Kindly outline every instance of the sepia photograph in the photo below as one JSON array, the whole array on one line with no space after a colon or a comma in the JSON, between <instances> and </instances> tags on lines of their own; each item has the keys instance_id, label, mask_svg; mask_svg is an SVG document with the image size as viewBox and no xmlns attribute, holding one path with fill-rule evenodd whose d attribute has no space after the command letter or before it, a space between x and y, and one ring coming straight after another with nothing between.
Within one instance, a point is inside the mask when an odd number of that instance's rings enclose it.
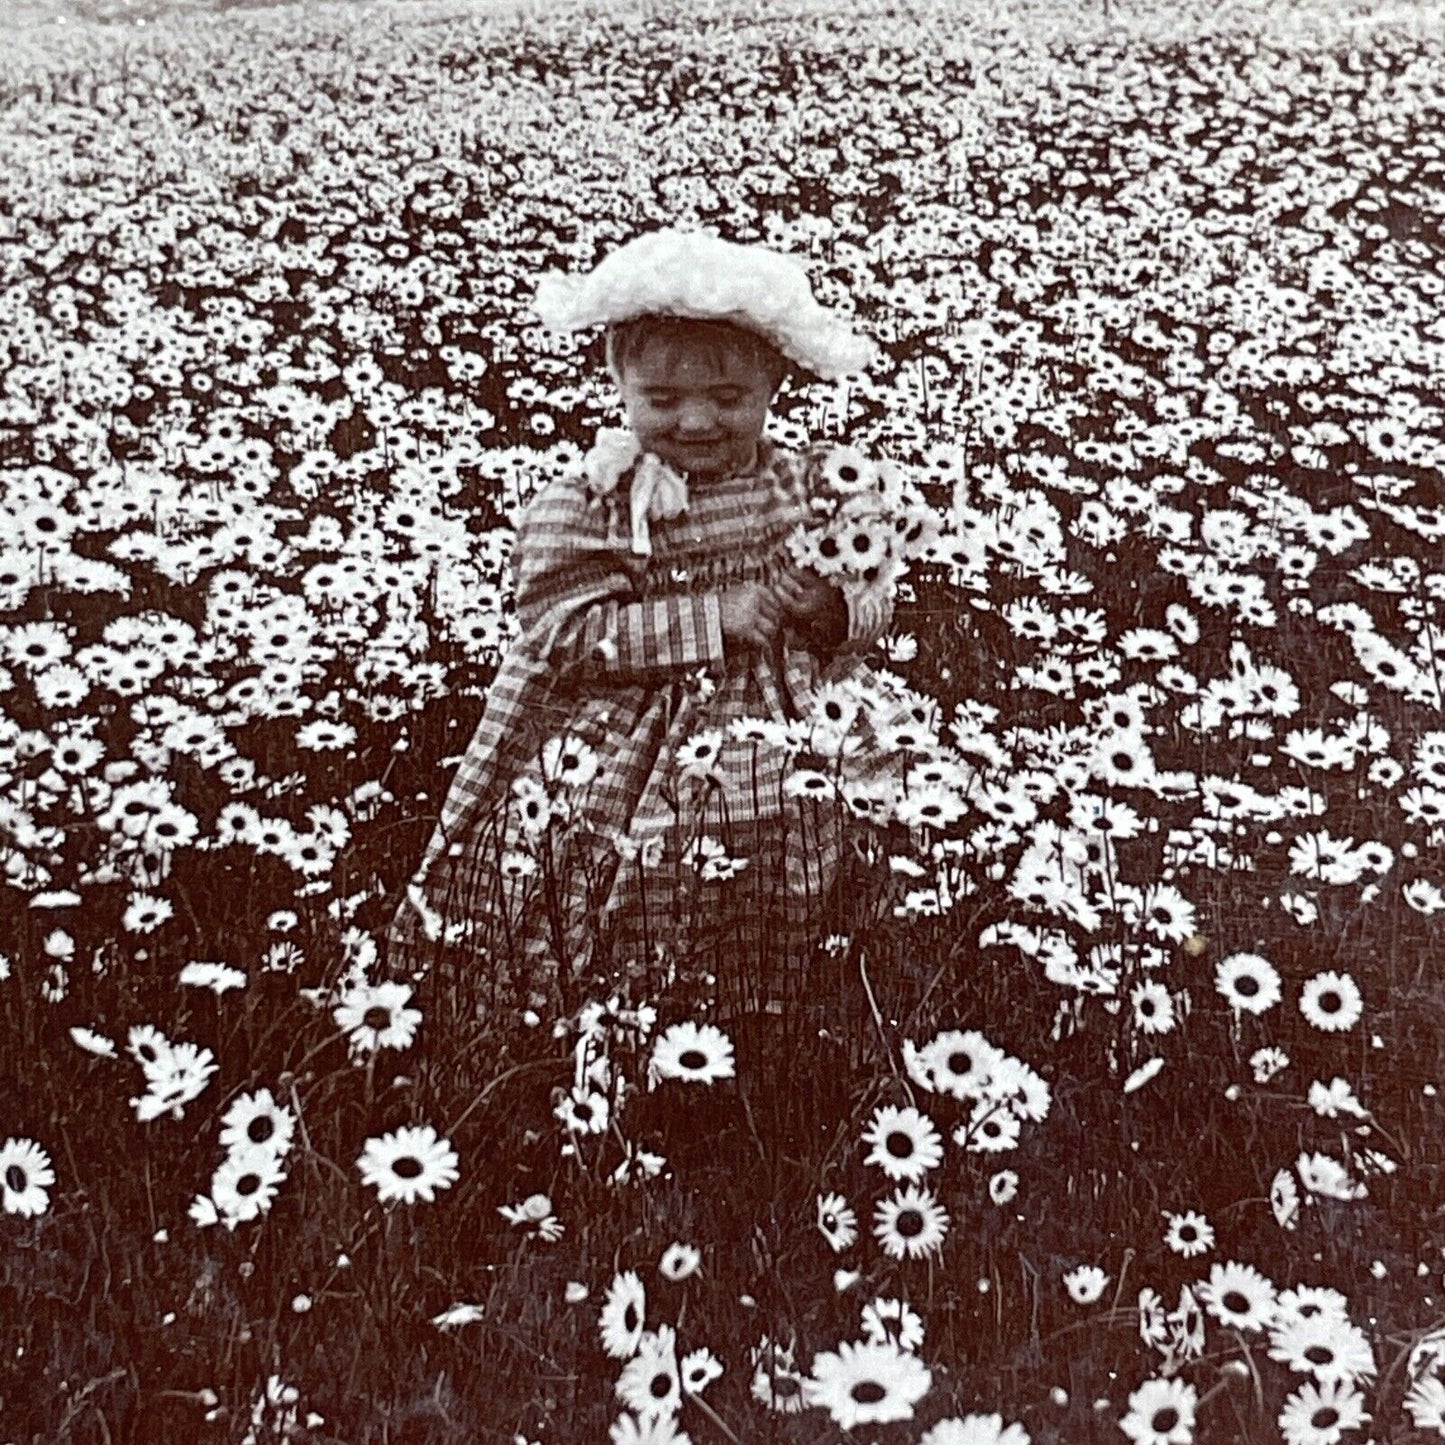
<instances>
[{"instance_id":1,"label":"sepia photograph","mask_svg":"<svg viewBox=\"0 0 1445 1445\"><path fill-rule=\"evenodd\" d=\"M0 1445L1427 1445L1445 1438L1445 0L0 0Z\"/></svg>"}]
</instances>

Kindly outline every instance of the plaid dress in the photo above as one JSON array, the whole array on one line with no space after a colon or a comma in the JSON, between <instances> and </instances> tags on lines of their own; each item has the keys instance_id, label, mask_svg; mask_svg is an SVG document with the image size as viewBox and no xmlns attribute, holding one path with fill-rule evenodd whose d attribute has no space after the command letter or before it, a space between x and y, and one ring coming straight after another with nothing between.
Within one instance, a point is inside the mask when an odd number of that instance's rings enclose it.
<instances>
[{"instance_id":1,"label":"plaid dress","mask_svg":"<svg viewBox=\"0 0 1445 1445\"><path fill-rule=\"evenodd\" d=\"M756 993L776 988L758 975L809 948L821 931L843 844L842 807L786 797L787 755L773 746L732 737L728 726L741 718L783 722L806 714L818 683L867 673L861 655L891 625L892 603L887 593L848 603L848 638L821 658L789 632L772 655L724 644L719 593L744 581L769 582L789 561L784 539L805 519L818 448L795 452L762 439L753 469L720 478L695 479L686 509L652 524L650 557L633 551L629 514L630 467L611 492L593 496L582 469L545 487L522 512L512 557L521 635L503 660L419 868L390 926L387 953L394 966L419 968L456 951L496 975L526 958L543 970L575 969L588 960L656 964L710 975L724 993L746 972ZM544 751L557 739L586 743L574 786L564 787L568 759ZM688 740L722 731L717 754L694 758ZM518 798L531 798L542 817L528 820ZM699 867L707 851L738 862Z\"/></svg>"}]
</instances>

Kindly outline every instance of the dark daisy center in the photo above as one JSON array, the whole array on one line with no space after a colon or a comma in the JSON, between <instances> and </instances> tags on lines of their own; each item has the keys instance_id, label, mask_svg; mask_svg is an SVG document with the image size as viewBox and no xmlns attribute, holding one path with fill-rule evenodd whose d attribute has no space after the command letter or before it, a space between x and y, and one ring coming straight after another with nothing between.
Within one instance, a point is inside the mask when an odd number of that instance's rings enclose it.
<instances>
[{"instance_id":1,"label":"dark daisy center","mask_svg":"<svg viewBox=\"0 0 1445 1445\"><path fill-rule=\"evenodd\" d=\"M663 1371L653 1376L649 1386L649 1391L653 1398L660 1400L667 1398L670 1394L672 1389L671 1376Z\"/></svg>"},{"instance_id":2,"label":"dark daisy center","mask_svg":"<svg viewBox=\"0 0 1445 1445\"><path fill-rule=\"evenodd\" d=\"M366 1010L363 1016L363 1022L365 1026L374 1030L382 1030L388 1027L392 1021L390 1011L380 1005L373 1005Z\"/></svg>"},{"instance_id":3,"label":"dark daisy center","mask_svg":"<svg viewBox=\"0 0 1445 1445\"><path fill-rule=\"evenodd\" d=\"M885 1146L889 1154L898 1159L906 1159L914 1153L914 1146L912 1138L908 1134L901 1132L893 1132L888 1135Z\"/></svg>"},{"instance_id":4,"label":"dark daisy center","mask_svg":"<svg viewBox=\"0 0 1445 1445\"><path fill-rule=\"evenodd\" d=\"M4 1176L6 1187L14 1193L24 1193L29 1186L29 1178L23 1169L17 1164L12 1164L7 1167Z\"/></svg>"},{"instance_id":5,"label":"dark daisy center","mask_svg":"<svg viewBox=\"0 0 1445 1445\"><path fill-rule=\"evenodd\" d=\"M699 1049L689 1049L682 1052L678 1058L679 1065L685 1069L694 1071L702 1069L707 1063L707 1055Z\"/></svg>"},{"instance_id":6,"label":"dark daisy center","mask_svg":"<svg viewBox=\"0 0 1445 1445\"><path fill-rule=\"evenodd\" d=\"M1314 1411L1310 1418L1312 1428L1322 1431L1332 1429L1340 1422L1340 1412L1331 1406L1323 1406Z\"/></svg>"},{"instance_id":7,"label":"dark daisy center","mask_svg":"<svg viewBox=\"0 0 1445 1445\"><path fill-rule=\"evenodd\" d=\"M1312 1364L1320 1366L1330 1363L1334 1358L1334 1352L1323 1344L1317 1344L1305 1349L1304 1358Z\"/></svg>"},{"instance_id":8,"label":"dark daisy center","mask_svg":"<svg viewBox=\"0 0 1445 1445\"><path fill-rule=\"evenodd\" d=\"M1236 1290L1226 1291L1220 1301L1223 1308L1233 1314L1243 1315L1250 1312L1250 1302L1244 1294Z\"/></svg>"},{"instance_id":9,"label":"dark daisy center","mask_svg":"<svg viewBox=\"0 0 1445 1445\"><path fill-rule=\"evenodd\" d=\"M1180 1417L1178 1410L1171 1406L1156 1411L1151 1420L1151 1428L1159 1435L1167 1436L1179 1423Z\"/></svg>"},{"instance_id":10,"label":"dark daisy center","mask_svg":"<svg viewBox=\"0 0 1445 1445\"><path fill-rule=\"evenodd\" d=\"M405 1179L413 1179L419 1177L423 1171L422 1163L414 1156L405 1156L396 1160L392 1166L393 1172L399 1177Z\"/></svg>"},{"instance_id":11,"label":"dark daisy center","mask_svg":"<svg viewBox=\"0 0 1445 1445\"><path fill-rule=\"evenodd\" d=\"M623 1319L624 1328L630 1333L636 1330L639 1323L638 1312L635 1303L629 1302L624 1312Z\"/></svg>"},{"instance_id":12,"label":"dark daisy center","mask_svg":"<svg viewBox=\"0 0 1445 1445\"><path fill-rule=\"evenodd\" d=\"M251 1120L246 1131L248 1137L253 1143L262 1144L275 1133L275 1125L273 1119L267 1115L261 1115Z\"/></svg>"},{"instance_id":13,"label":"dark daisy center","mask_svg":"<svg viewBox=\"0 0 1445 1445\"><path fill-rule=\"evenodd\" d=\"M973 1060L967 1052L959 1050L949 1055L947 1062L947 1066L952 1073L962 1075L969 1073L973 1067Z\"/></svg>"},{"instance_id":14,"label":"dark daisy center","mask_svg":"<svg viewBox=\"0 0 1445 1445\"><path fill-rule=\"evenodd\" d=\"M801 1386L799 1381L787 1375L777 1375L772 1378L772 1392L775 1398L791 1398L799 1394Z\"/></svg>"},{"instance_id":15,"label":"dark daisy center","mask_svg":"<svg viewBox=\"0 0 1445 1445\"><path fill-rule=\"evenodd\" d=\"M1319 995L1318 1006L1324 1013L1336 1013L1341 1011L1344 1005L1342 995L1334 990L1329 990Z\"/></svg>"},{"instance_id":16,"label":"dark daisy center","mask_svg":"<svg viewBox=\"0 0 1445 1445\"><path fill-rule=\"evenodd\" d=\"M239 1178L236 1184L237 1193L243 1196L248 1196L257 1192L261 1186L260 1176L254 1173L247 1173Z\"/></svg>"},{"instance_id":17,"label":"dark daisy center","mask_svg":"<svg viewBox=\"0 0 1445 1445\"><path fill-rule=\"evenodd\" d=\"M1255 976L1248 974L1243 974L1235 982L1236 992L1245 997L1251 997L1257 995L1260 991L1260 982Z\"/></svg>"},{"instance_id":18,"label":"dark daisy center","mask_svg":"<svg viewBox=\"0 0 1445 1445\"><path fill-rule=\"evenodd\" d=\"M896 1224L897 1233L906 1238L914 1238L922 1234L926 1223L921 1212L913 1207L900 1212Z\"/></svg>"},{"instance_id":19,"label":"dark daisy center","mask_svg":"<svg viewBox=\"0 0 1445 1445\"><path fill-rule=\"evenodd\" d=\"M887 1390L876 1381L861 1381L851 1386L850 1395L853 1400L860 1404L878 1404L887 1397Z\"/></svg>"}]
</instances>

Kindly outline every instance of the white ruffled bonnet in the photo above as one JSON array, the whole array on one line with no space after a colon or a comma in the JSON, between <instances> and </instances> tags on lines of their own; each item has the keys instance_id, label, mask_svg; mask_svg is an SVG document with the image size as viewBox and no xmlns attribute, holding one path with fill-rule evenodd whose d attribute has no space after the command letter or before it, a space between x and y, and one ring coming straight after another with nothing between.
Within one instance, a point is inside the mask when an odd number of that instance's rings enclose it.
<instances>
[{"instance_id":1,"label":"white ruffled bonnet","mask_svg":"<svg viewBox=\"0 0 1445 1445\"><path fill-rule=\"evenodd\" d=\"M533 310L548 329L570 332L650 314L728 320L764 335L787 357L827 381L865 368L874 354L874 343L816 301L805 266L796 257L761 246L733 243L706 232L663 229L642 234L604 257L591 272L579 277L550 272L538 281Z\"/></svg>"}]
</instances>

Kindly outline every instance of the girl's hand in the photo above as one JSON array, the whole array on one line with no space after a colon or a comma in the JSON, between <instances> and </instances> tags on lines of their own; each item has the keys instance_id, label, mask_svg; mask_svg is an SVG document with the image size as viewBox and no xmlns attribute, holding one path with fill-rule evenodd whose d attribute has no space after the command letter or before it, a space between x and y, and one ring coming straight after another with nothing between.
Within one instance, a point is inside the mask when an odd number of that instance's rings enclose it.
<instances>
[{"instance_id":1,"label":"girl's hand","mask_svg":"<svg viewBox=\"0 0 1445 1445\"><path fill-rule=\"evenodd\" d=\"M847 635L848 619L846 602L838 589L813 572L794 567L779 574L774 583L774 590L784 610L787 621L827 643L834 644Z\"/></svg>"},{"instance_id":2,"label":"girl's hand","mask_svg":"<svg viewBox=\"0 0 1445 1445\"><path fill-rule=\"evenodd\" d=\"M721 625L725 641L767 651L772 649L782 621L782 605L774 590L757 583L743 583L722 593L720 599Z\"/></svg>"}]
</instances>

